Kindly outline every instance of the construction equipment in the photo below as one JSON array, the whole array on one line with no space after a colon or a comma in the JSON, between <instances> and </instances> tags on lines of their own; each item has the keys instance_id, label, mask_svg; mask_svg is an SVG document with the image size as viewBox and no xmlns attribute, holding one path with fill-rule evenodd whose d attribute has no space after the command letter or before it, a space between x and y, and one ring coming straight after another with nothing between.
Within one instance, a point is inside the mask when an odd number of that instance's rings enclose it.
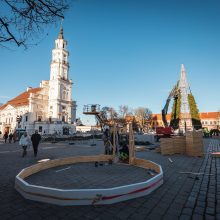
<instances>
[{"instance_id":1,"label":"construction equipment","mask_svg":"<svg viewBox=\"0 0 220 220\"><path fill-rule=\"evenodd\" d=\"M164 125L164 127L157 127L156 130L156 139L158 140L162 137L170 137L173 133L172 129L173 130L168 124L166 117L169 107L170 102L173 97L174 100L178 99L179 95L178 82L174 87L169 94L168 99L167 97L166 103L163 109L162 110L162 118Z\"/></svg>"},{"instance_id":2,"label":"construction equipment","mask_svg":"<svg viewBox=\"0 0 220 220\"><path fill-rule=\"evenodd\" d=\"M163 109L162 110L162 119L165 127L168 127L168 123L166 117L168 111L169 105L170 102L172 98L174 99L178 99L179 91L177 84L171 91L166 101L166 103Z\"/></svg>"},{"instance_id":3,"label":"construction equipment","mask_svg":"<svg viewBox=\"0 0 220 220\"><path fill-rule=\"evenodd\" d=\"M100 124L101 128L103 128L103 126L107 123L107 119L100 109L100 105L98 104L87 104L89 105L84 105L83 112L83 114L90 115L94 115L98 123Z\"/></svg>"},{"instance_id":4,"label":"construction equipment","mask_svg":"<svg viewBox=\"0 0 220 220\"><path fill-rule=\"evenodd\" d=\"M128 126L131 129L134 120L134 116L127 116L123 118L117 117L117 113L113 111L111 111L111 108L106 107L101 110L99 104L87 104L89 105L84 105L83 112L83 114L90 115L94 115L102 130L103 134L103 138L105 149L105 154L113 154L114 158L118 153L119 155L119 147L124 143L125 143L132 146L134 145L134 140L130 137L134 137L132 136L127 136L133 132L133 131L128 130ZM128 142L130 141L128 140L133 141L132 143ZM110 112L110 118L109 116L108 112L109 114ZM133 151L133 149L130 150Z\"/></svg>"},{"instance_id":5,"label":"construction equipment","mask_svg":"<svg viewBox=\"0 0 220 220\"><path fill-rule=\"evenodd\" d=\"M118 141L116 127L116 125L114 121L107 119L106 111L102 110L100 110L100 105L98 104L87 104L89 105L84 105L83 112L83 114L90 115L94 115L96 119L96 120L100 126L102 131L103 131L103 139L105 147L105 154L113 154L113 156L116 152L116 143Z\"/></svg>"},{"instance_id":6,"label":"construction equipment","mask_svg":"<svg viewBox=\"0 0 220 220\"><path fill-rule=\"evenodd\" d=\"M86 104L88 105L84 105L83 112L83 114L90 115L94 115L96 119L96 120L100 126L102 130L103 130L105 126L111 127L115 124L119 125L119 127L123 127L124 126L134 118L131 116L127 116L124 118L112 117L111 118L106 114L106 110L100 109L100 105L98 104Z\"/></svg>"}]
</instances>

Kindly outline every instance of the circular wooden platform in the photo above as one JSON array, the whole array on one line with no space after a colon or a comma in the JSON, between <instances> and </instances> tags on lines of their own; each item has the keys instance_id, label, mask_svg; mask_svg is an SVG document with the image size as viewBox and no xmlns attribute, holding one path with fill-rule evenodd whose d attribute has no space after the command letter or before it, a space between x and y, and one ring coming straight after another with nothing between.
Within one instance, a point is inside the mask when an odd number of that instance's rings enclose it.
<instances>
[{"instance_id":1,"label":"circular wooden platform","mask_svg":"<svg viewBox=\"0 0 220 220\"><path fill-rule=\"evenodd\" d=\"M152 177L147 171L147 170L143 168L120 163L109 165L108 162L97 164L99 163L79 163L71 165L60 166L55 168L51 168L37 173L25 178L25 181L29 184L62 189L100 189L117 187L125 185L133 184L141 182L144 182Z\"/></svg>"},{"instance_id":2,"label":"circular wooden platform","mask_svg":"<svg viewBox=\"0 0 220 220\"><path fill-rule=\"evenodd\" d=\"M108 165L108 161L112 159L112 155L100 155L96 156L84 156L72 157L42 162L24 169L16 176L15 183L15 187L25 198L38 201L60 205L89 205L110 204L147 195L159 187L163 182L163 173L162 168L158 164L142 159L134 158L132 164L133 165L119 164ZM95 166L95 162L100 161L102 165ZM156 171L154 172L149 172L149 169Z\"/></svg>"}]
</instances>

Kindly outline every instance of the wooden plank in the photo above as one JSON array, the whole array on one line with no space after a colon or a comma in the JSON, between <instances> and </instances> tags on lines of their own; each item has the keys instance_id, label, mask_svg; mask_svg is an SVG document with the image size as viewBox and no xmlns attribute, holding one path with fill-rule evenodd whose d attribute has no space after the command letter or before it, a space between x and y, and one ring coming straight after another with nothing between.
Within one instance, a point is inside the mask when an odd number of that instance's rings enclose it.
<instances>
[{"instance_id":1,"label":"wooden plank","mask_svg":"<svg viewBox=\"0 0 220 220\"><path fill-rule=\"evenodd\" d=\"M160 173L160 167L154 163L153 163L150 161L149 161L142 159L138 158L134 158L133 165L138 166L144 168L150 169L154 169L157 173Z\"/></svg>"}]
</instances>

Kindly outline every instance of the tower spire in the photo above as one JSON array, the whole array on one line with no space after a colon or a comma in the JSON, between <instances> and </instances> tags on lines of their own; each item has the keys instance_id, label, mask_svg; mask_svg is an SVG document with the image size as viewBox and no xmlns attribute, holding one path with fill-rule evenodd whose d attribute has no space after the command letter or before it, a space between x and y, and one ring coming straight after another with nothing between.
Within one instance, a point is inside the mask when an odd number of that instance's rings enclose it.
<instances>
[{"instance_id":1,"label":"tower spire","mask_svg":"<svg viewBox=\"0 0 220 220\"><path fill-rule=\"evenodd\" d=\"M183 64L181 64L181 68L179 84L179 88L181 96L181 110L180 108L181 113L180 120L181 118L180 125L180 129L181 127L184 131L186 128L186 126L190 127L191 126L192 126L190 111L189 103L188 98L189 93L190 95L190 90L189 85L187 81L186 72ZM187 124L188 122L188 125Z\"/></svg>"},{"instance_id":2,"label":"tower spire","mask_svg":"<svg viewBox=\"0 0 220 220\"><path fill-rule=\"evenodd\" d=\"M62 28L63 18L61 21L60 27L60 31L58 37L58 39L64 39L63 32L63 26Z\"/></svg>"},{"instance_id":3,"label":"tower spire","mask_svg":"<svg viewBox=\"0 0 220 220\"><path fill-rule=\"evenodd\" d=\"M180 81L184 82L185 84L186 80L186 74L185 69L183 64L181 64L181 72Z\"/></svg>"}]
</instances>

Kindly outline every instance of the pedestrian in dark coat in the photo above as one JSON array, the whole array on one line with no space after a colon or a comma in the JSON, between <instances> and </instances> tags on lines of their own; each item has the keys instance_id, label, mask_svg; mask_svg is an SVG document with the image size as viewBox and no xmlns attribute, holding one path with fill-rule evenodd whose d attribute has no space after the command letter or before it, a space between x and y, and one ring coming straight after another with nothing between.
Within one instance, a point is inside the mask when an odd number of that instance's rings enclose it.
<instances>
[{"instance_id":1,"label":"pedestrian in dark coat","mask_svg":"<svg viewBox=\"0 0 220 220\"><path fill-rule=\"evenodd\" d=\"M8 133L6 131L3 137L5 141L6 144L8 137Z\"/></svg>"},{"instance_id":2,"label":"pedestrian in dark coat","mask_svg":"<svg viewBox=\"0 0 220 220\"><path fill-rule=\"evenodd\" d=\"M13 134L13 138L14 144L16 142L16 138L17 138L16 132L14 132Z\"/></svg>"},{"instance_id":3,"label":"pedestrian in dark coat","mask_svg":"<svg viewBox=\"0 0 220 220\"><path fill-rule=\"evenodd\" d=\"M41 135L39 134L38 133L37 129L33 135L32 133L31 139L34 151L34 156L36 157L37 156L38 148L39 143L41 139Z\"/></svg>"},{"instance_id":4,"label":"pedestrian in dark coat","mask_svg":"<svg viewBox=\"0 0 220 220\"><path fill-rule=\"evenodd\" d=\"M11 143L13 136L13 134L11 132L9 135L9 143Z\"/></svg>"}]
</instances>

